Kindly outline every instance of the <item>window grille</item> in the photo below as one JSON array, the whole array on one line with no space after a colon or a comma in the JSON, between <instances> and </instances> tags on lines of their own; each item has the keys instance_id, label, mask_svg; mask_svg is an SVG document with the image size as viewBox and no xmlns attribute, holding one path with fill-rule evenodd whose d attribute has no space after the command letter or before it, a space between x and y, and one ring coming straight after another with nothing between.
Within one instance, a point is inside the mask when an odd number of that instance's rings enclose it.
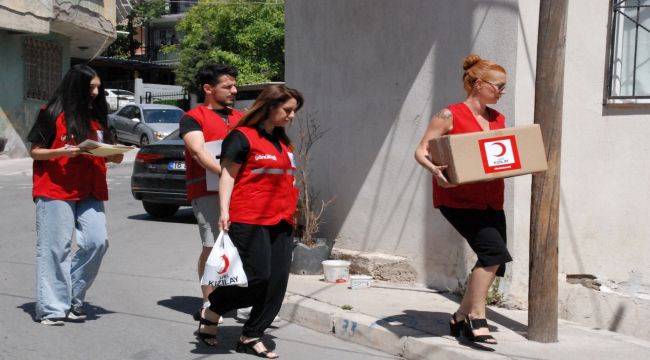
<instances>
[{"instance_id":1,"label":"window grille","mask_svg":"<svg viewBox=\"0 0 650 360\"><path fill-rule=\"evenodd\" d=\"M23 54L25 70L25 76L24 97L32 99L47 100L53 95L62 77L62 47L57 44L31 38L27 38L24 42Z\"/></svg>"},{"instance_id":2,"label":"window grille","mask_svg":"<svg viewBox=\"0 0 650 360\"><path fill-rule=\"evenodd\" d=\"M650 103L650 0L613 0L611 10L610 49L607 95L609 103L618 103L635 102Z\"/></svg>"}]
</instances>

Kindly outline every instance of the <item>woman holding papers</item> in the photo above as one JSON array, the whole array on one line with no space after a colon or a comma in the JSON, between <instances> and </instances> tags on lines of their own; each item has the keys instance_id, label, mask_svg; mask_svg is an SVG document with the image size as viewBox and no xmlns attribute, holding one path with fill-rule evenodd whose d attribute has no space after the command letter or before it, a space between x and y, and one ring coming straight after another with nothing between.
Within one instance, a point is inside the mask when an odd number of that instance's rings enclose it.
<instances>
[{"instance_id":1,"label":"woman holding papers","mask_svg":"<svg viewBox=\"0 0 650 360\"><path fill-rule=\"evenodd\" d=\"M285 131L285 126L289 124L303 104L303 97L299 92L281 85L270 85L265 88L237 127L224 140L221 156L222 171L219 186L221 211L219 225L222 230L227 231L238 250L248 279L248 287L229 286L216 288L209 296L211 305L203 312L201 321L204 326L199 329L200 338L208 345L216 345L216 323L221 315L234 309L252 306L250 317L244 326L237 348L237 352L245 352L269 358L278 358L277 354L268 351L261 341L263 334L280 310L287 285L292 249L292 231L298 196L298 191L294 186L294 173L295 167L292 144Z\"/></svg>"},{"instance_id":2,"label":"woman holding papers","mask_svg":"<svg viewBox=\"0 0 650 360\"><path fill-rule=\"evenodd\" d=\"M85 65L76 65L68 71L52 98L40 112L36 121L28 136L28 140L32 143L30 154L33 159L33 198L36 204L37 257L36 262L37 281L36 288L36 318L44 325L63 325L64 320L84 321L86 317L83 305L86 292L94 280L107 247L107 236L104 203L108 198L105 162L120 163L124 155L113 155L105 158L84 154L84 149L77 146L85 140L102 141L107 125L107 105L101 80L93 69ZM72 256L71 245L74 231L78 249Z\"/></svg>"},{"instance_id":3,"label":"woman holding papers","mask_svg":"<svg viewBox=\"0 0 650 360\"><path fill-rule=\"evenodd\" d=\"M504 92L506 81L506 72L501 66L491 61L485 60L476 55L469 55L464 60L463 84L468 96L463 102L449 105L433 117L415 153L415 158L422 166L433 174L434 205L459 233L466 239L478 258L469 278L466 291L459 309L452 317L449 327L453 336L460 336L461 330L467 338L473 341L496 344L496 340L490 334L486 320L485 310L487 293L496 276L503 277L506 263L512 261L506 246L506 224L503 210L504 192L504 183L502 179L478 183L455 186L448 182L443 171L448 164L434 164L429 157L429 141L440 136L505 128L505 116L486 105L497 103Z\"/></svg>"}]
</instances>

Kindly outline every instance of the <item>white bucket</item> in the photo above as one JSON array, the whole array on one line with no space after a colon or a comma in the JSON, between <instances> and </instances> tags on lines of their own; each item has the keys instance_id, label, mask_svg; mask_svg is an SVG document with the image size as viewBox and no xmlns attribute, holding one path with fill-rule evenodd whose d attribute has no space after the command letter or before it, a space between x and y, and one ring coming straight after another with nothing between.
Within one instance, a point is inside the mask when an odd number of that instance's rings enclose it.
<instances>
[{"instance_id":1,"label":"white bucket","mask_svg":"<svg viewBox=\"0 0 650 360\"><path fill-rule=\"evenodd\" d=\"M337 283L344 283L348 281L349 277L349 270L350 262L343 260L326 260L322 262L326 282Z\"/></svg>"}]
</instances>

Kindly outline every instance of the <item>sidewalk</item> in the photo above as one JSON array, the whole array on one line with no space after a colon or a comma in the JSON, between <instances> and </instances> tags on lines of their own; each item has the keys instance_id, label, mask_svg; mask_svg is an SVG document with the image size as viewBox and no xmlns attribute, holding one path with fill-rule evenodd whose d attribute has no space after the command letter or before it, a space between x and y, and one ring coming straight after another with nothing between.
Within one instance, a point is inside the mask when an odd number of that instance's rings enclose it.
<instances>
[{"instance_id":1,"label":"sidewalk","mask_svg":"<svg viewBox=\"0 0 650 360\"><path fill-rule=\"evenodd\" d=\"M372 288L351 291L345 284L324 283L319 276L303 276L291 275L286 297L280 315L284 319L321 332L330 333L337 337L409 359L572 359L650 359L650 342L608 331L590 329L567 321L559 320L559 343L545 344L529 341L525 338L527 317L527 311L489 308L487 317L493 334L499 343L498 345L482 345L460 342L449 335L448 322L452 312L458 308L458 300L455 296L420 287L394 284L376 281ZM352 310L342 310L343 305L351 306Z\"/></svg>"},{"instance_id":2,"label":"sidewalk","mask_svg":"<svg viewBox=\"0 0 650 360\"><path fill-rule=\"evenodd\" d=\"M27 175L31 176L32 172L32 160L30 157L13 159L9 158L5 155L0 155L0 176L21 175ZM126 152L122 164L115 164L109 163L108 168L119 166L131 165L134 162L138 149Z\"/></svg>"}]
</instances>

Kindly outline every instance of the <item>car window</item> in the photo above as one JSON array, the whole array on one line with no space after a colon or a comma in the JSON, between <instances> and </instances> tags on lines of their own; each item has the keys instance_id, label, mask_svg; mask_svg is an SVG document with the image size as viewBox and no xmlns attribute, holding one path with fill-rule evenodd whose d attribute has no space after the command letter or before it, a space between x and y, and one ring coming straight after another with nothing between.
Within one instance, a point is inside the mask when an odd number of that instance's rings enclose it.
<instances>
[{"instance_id":1,"label":"car window","mask_svg":"<svg viewBox=\"0 0 650 360\"><path fill-rule=\"evenodd\" d=\"M180 120L184 113L182 110L176 109L144 109L145 121L147 123L172 123L177 124Z\"/></svg>"},{"instance_id":2,"label":"car window","mask_svg":"<svg viewBox=\"0 0 650 360\"><path fill-rule=\"evenodd\" d=\"M105 96L110 96L108 91L105 90Z\"/></svg>"},{"instance_id":3,"label":"car window","mask_svg":"<svg viewBox=\"0 0 650 360\"><path fill-rule=\"evenodd\" d=\"M133 106L133 111L130 118L137 118L141 120L142 120L142 118L140 110L138 107Z\"/></svg>"},{"instance_id":4,"label":"car window","mask_svg":"<svg viewBox=\"0 0 650 360\"><path fill-rule=\"evenodd\" d=\"M133 96L134 94L132 92L124 90L115 90L113 91L116 95L121 96Z\"/></svg>"},{"instance_id":5,"label":"car window","mask_svg":"<svg viewBox=\"0 0 650 360\"><path fill-rule=\"evenodd\" d=\"M134 107L132 106L125 106L116 114L119 116L120 116L131 119L131 114Z\"/></svg>"}]
</instances>

